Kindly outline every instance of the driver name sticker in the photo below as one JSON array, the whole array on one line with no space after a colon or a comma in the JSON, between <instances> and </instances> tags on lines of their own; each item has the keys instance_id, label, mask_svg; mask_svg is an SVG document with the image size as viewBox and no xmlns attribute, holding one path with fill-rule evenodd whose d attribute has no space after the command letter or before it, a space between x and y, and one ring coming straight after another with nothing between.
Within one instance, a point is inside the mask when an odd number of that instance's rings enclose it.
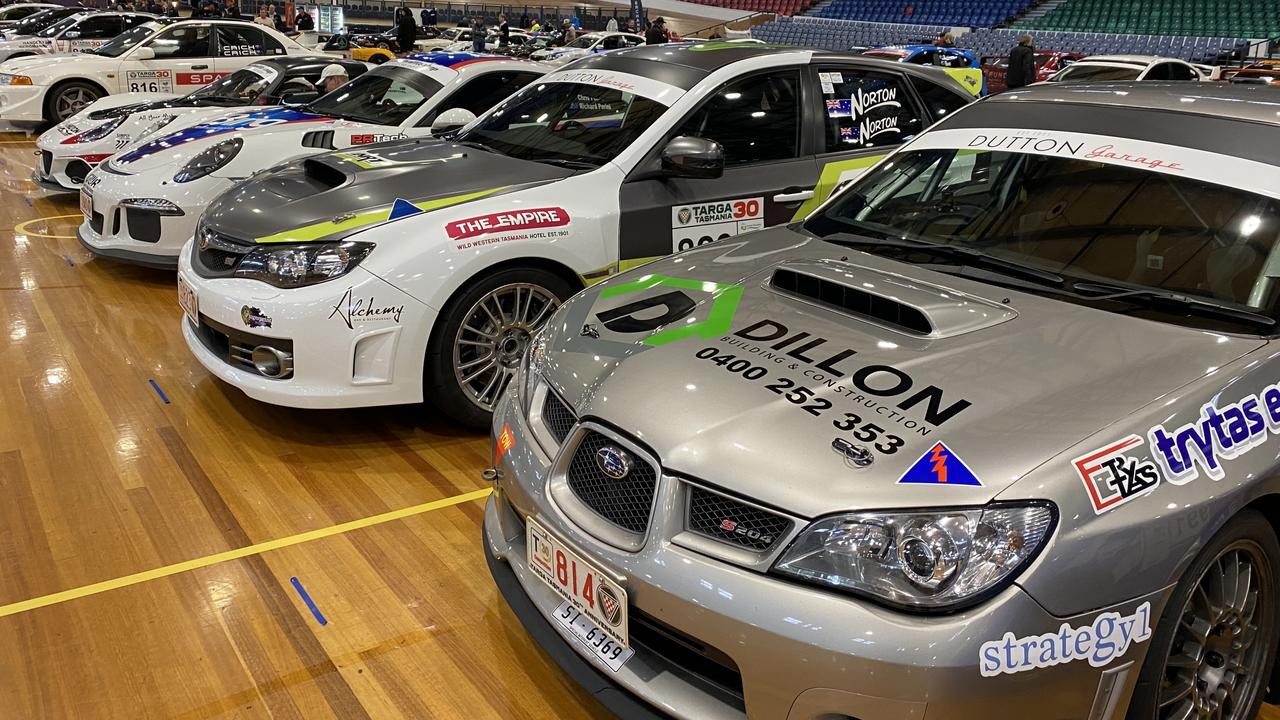
<instances>
[{"instance_id":1,"label":"driver name sticker","mask_svg":"<svg viewBox=\"0 0 1280 720\"><path fill-rule=\"evenodd\" d=\"M277 70L264 64L256 63L246 66L245 70L258 75L269 83L274 81L278 77L279 73Z\"/></svg>"},{"instance_id":2,"label":"driver name sticker","mask_svg":"<svg viewBox=\"0 0 1280 720\"><path fill-rule=\"evenodd\" d=\"M173 93L173 73L169 70L130 70L125 73L125 85L127 92Z\"/></svg>"},{"instance_id":3,"label":"driver name sticker","mask_svg":"<svg viewBox=\"0 0 1280 720\"><path fill-rule=\"evenodd\" d=\"M672 252L679 252L747 232L764 229L764 197L754 197L723 200L705 203L672 207Z\"/></svg>"},{"instance_id":4,"label":"driver name sticker","mask_svg":"<svg viewBox=\"0 0 1280 720\"><path fill-rule=\"evenodd\" d=\"M557 83L577 83L617 89L623 92L637 94L669 106L686 93L683 89L655 79L630 73L595 69L587 69L557 72L543 77L540 82Z\"/></svg>"},{"instance_id":5,"label":"driver name sticker","mask_svg":"<svg viewBox=\"0 0 1280 720\"><path fill-rule=\"evenodd\" d=\"M456 249L465 250L515 240L549 240L569 235L569 230L554 230L570 224L570 214L561 207L543 207L487 214L448 222L445 227L446 234L455 244Z\"/></svg>"}]
</instances>

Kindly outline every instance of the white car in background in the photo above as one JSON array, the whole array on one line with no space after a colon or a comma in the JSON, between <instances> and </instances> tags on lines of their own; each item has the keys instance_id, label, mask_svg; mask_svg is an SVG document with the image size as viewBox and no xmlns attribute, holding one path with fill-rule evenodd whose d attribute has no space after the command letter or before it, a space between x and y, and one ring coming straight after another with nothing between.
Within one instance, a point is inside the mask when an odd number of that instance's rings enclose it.
<instances>
[{"instance_id":1,"label":"white car in background","mask_svg":"<svg viewBox=\"0 0 1280 720\"><path fill-rule=\"evenodd\" d=\"M1201 81L1207 79L1196 67L1182 60L1152 56L1130 55L1104 55L1090 57L1076 61L1050 78L1045 82L1112 82L1140 80L1145 81Z\"/></svg>"},{"instance_id":2,"label":"white car in background","mask_svg":"<svg viewBox=\"0 0 1280 720\"><path fill-rule=\"evenodd\" d=\"M528 41L529 35L522 31L510 30L509 35L509 44L511 48L518 47ZM485 38L485 52L494 52L500 49L500 36L492 30ZM473 47L471 37L463 41L459 41L447 46L445 50L451 52L471 52Z\"/></svg>"},{"instance_id":3,"label":"white car in background","mask_svg":"<svg viewBox=\"0 0 1280 720\"><path fill-rule=\"evenodd\" d=\"M51 3L19 3L0 8L0 29L4 29L12 26L21 20L34 14L45 10L62 7Z\"/></svg>"},{"instance_id":4,"label":"white car in background","mask_svg":"<svg viewBox=\"0 0 1280 720\"><path fill-rule=\"evenodd\" d=\"M562 65L582 57L612 50L637 46L646 44L644 37L638 34L618 32L596 32L578 36L573 42L561 47L551 47L536 51L530 58L556 65Z\"/></svg>"},{"instance_id":5,"label":"white car in background","mask_svg":"<svg viewBox=\"0 0 1280 720\"><path fill-rule=\"evenodd\" d=\"M77 237L93 254L152 267L176 267L180 249L194 234L197 222L210 202L241 180L273 165L348 147L347 155L357 166L365 162L361 146L397 139L421 137L460 127L548 71L548 66L497 56L427 53L389 61L308 105L234 113L138 144L100 165L87 176L81 188L81 209L85 216ZM320 220L341 228L346 221L337 212ZM329 176L317 178L314 192L321 192Z\"/></svg>"},{"instance_id":6,"label":"white car in background","mask_svg":"<svg viewBox=\"0 0 1280 720\"><path fill-rule=\"evenodd\" d=\"M17 59L0 64L0 120L15 122L62 122L102 97L123 92L146 92L170 95L185 94L262 58L284 55L306 55L310 51L274 29L241 21L156 19L128 30L91 52Z\"/></svg>"},{"instance_id":7,"label":"white car in background","mask_svg":"<svg viewBox=\"0 0 1280 720\"><path fill-rule=\"evenodd\" d=\"M125 31L149 21L157 19L154 15L142 13L96 12L87 12L68 16L31 36L18 37L10 40L0 40L0 62L23 57L47 54L85 52L98 48Z\"/></svg>"},{"instance_id":8,"label":"white car in background","mask_svg":"<svg viewBox=\"0 0 1280 720\"><path fill-rule=\"evenodd\" d=\"M46 28L65 17L86 12L84 8L76 7L55 6L41 9L17 21L4 26L0 31L0 39L13 39L18 37L31 36L37 32Z\"/></svg>"}]
</instances>

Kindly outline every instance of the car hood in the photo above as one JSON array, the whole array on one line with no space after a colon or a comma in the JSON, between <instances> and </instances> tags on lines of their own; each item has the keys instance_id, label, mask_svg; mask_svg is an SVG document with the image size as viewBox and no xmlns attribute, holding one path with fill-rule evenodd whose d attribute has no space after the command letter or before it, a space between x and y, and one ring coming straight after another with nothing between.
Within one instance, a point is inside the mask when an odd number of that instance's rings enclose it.
<instances>
[{"instance_id":1,"label":"car hood","mask_svg":"<svg viewBox=\"0 0 1280 720\"><path fill-rule=\"evenodd\" d=\"M349 150L317 156L279 166L236 186L211 204L203 217L209 227L234 238L264 242L298 242L339 240L390 220L533 187L574 175L572 170L526 161L444 141L425 139L385 143L362 150Z\"/></svg>"},{"instance_id":2,"label":"car hood","mask_svg":"<svg viewBox=\"0 0 1280 720\"><path fill-rule=\"evenodd\" d=\"M106 64L119 62L118 60L84 53L65 53L59 54L29 56L6 61L0 65L0 73L35 75L52 75L66 71L67 65L73 65L78 68L83 68L92 63Z\"/></svg>"},{"instance_id":3,"label":"car hood","mask_svg":"<svg viewBox=\"0 0 1280 720\"><path fill-rule=\"evenodd\" d=\"M1230 337L1014 291L829 244L789 228L776 228L661 260L591 288L562 307L552 321L543 376L580 416L622 430L660 458L665 469L807 517L844 510L984 504L1065 449L1177 388L1263 345L1257 338ZM872 463L858 467L851 445L871 451ZM939 455L950 472L944 483L938 469ZM923 324L933 329L926 333L903 329Z\"/></svg>"}]
</instances>

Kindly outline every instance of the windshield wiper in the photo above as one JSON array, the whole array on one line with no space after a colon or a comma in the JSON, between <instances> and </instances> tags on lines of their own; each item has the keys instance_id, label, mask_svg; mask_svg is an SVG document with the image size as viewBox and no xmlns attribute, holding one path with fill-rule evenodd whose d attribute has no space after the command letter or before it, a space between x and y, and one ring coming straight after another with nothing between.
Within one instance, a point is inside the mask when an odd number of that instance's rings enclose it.
<instances>
[{"instance_id":1,"label":"windshield wiper","mask_svg":"<svg viewBox=\"0 0 1280 720\"><path fill-rule=\"evenodd\" d=\"M1093 300L1118 300L1150 305L1156 304L1175 305L1200 314L1222 317L1247 323L1269 327L1276 325L1276 319L1264 314L1231 307L1208 300L1171 291L1148 288L1133 288L1128 286L1089 282L1074 282L1071 288L1078 296Z\"/></svg>"},{"instance_id":2,"label":"windshield wiper","mask_svg":"<svg viewBox=\"0 0 1280 720\"><path fill-rule=\"evenodd\" d=\"M598 164L580 160L564 159L541 159L536 162L553 165L570 169L584 169L593 170L599 167Z\"/></svg>"},{"instance_id":3,"label":"windshield wiper","mask_svg":"<svg viewBox=\"0 0 1280 720\"><path fill-rule=\"evenodd\" d=\"M937 257L947 258L957 261L962 265L970 265L999 270L1033 280L1041 284L1061 287L1065 282L1063 277L1054 273L1010 260L999 258L969 247L934 243L903 238L890 238L878 239L843 232L822 238L835 243L856 248L863 247L884 247L916 251Z\"/></svg>"}]
</instances>

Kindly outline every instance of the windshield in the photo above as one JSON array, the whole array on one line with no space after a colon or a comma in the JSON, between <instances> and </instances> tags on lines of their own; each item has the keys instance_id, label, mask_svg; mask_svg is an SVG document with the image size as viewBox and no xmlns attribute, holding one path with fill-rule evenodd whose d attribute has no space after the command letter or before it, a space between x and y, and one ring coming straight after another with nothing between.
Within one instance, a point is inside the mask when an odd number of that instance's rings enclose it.
<instances>
[{"instance_id":1,"label":"windshield","mask_svg":"<svg viewBox=\"0 0 1280 720\"><path fill-rule=\"evenodd\" d=\"M224 77L191 93L189 98L237 104L249 104L268 87L274 76L274 71L264 68L260 69L255 66L249 66Z\"/></svg>"},{"instance_id":2,"label":"windshield","mask_svg":"<svg viewBox=\"0 0 1280 720\"><path fill-rule=\"evenodd\" d=\"M58 8L37 13L23 19L8 30L12 36L31 35L69 16L84 11L79 8Z\"/></svg>"},{"instance_id":3,"label":"windshield","mask_svg":"<svg viewBox=\"0 0 1280 720\"><path fill-rule=\"evenodd\" d=\"M382 66L359 77L336 90L317 99L307 109L312 112L333 117L379 125L400 125L429 98L437 93L442 87L440 83L420 72L403 67Z\"/></svg>"},{"instance_id":4,"label":"windshield","mask_svg":"<svg viewBox=\"0 0 1280 720\"><path fill-rule=\"evenodd\" d=\"M46 38L55 37L67 29L77 24L80 19L76 16L68 16L54 23L48 27L36 33L36 36Z\"/></svg>"},{"instance_id":5,"label":"windshield","mask_svg":"<svg viewBox=\"0 0 1280 720\"><path fill-rule=\"evenodd\" d=\"M11 7L0 9L0 20L7 20L11 21L26 17L48 8L34 7Z\"/></svg>"},{"instance_id":6,"label":"windshield","mask_svg":"<svg viewBox=\"0 0 1280 720\"><path fill-rule=\"evenodd\" d=\"M1051 79L1056 82L1065 81L1125 81L1137 79L1141 73L1141 68L1127 66L1123 67L1091 64L1075 64L1060 72Z\"/></svg>"},{"instance_id":7,"label":"windshield","mask_svg":"<svg viewBox=\"0 0 1280 720\"><path fill-rule=\"evenodd\" d=\"M662 115L668 109L660 103L642 96L612 88L576 83L536 83L527 86L459 136L458 140L478 143L498 153L532 161L570 161L598 167L611 160Z\"/></svg>"},{"instance_id":8,"label":"windshield","mask_svg":"<svg viewBox=\"0 0 1280 720\"><path fill-rule=\"evenodd\" d=\"M126 52L163 26L153 22L148 22L137 26L113 38L92 52L95 54L110 57L118 57Z\"/></svg>"},{"instance_id":9,"label":"windshield","mask_svg":"<svg viewBox=\"0 0 1280 720\"><path fill-rule=\"evenodd\" d=\"M896 240L962 248L1070 278L1187 295L1242 308L1269 309L1275 306L1280 249L1280 202L1256 193L1166 173L1074 158L991 150L941 149L907 152L864 177L826 209L807 220L805 228L821 236L845 233L887 241Z\"/></svg>"}]
</instances>

